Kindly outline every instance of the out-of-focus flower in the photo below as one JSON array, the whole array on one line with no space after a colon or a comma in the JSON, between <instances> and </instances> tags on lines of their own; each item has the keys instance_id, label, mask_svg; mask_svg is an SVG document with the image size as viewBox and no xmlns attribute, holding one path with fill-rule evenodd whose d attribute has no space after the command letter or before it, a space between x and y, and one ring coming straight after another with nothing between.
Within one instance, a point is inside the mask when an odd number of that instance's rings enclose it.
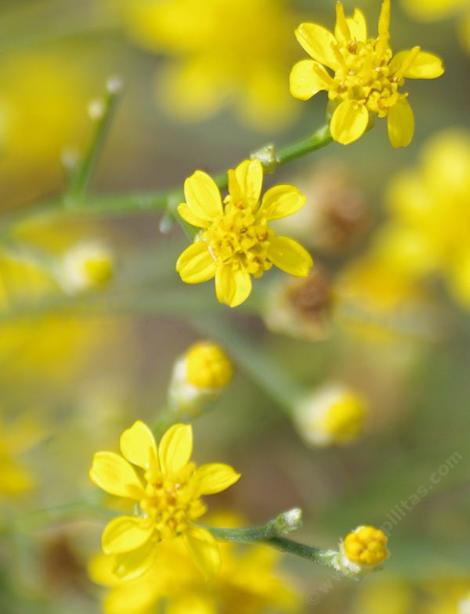
<instances>
[{"instance_id":1,"label":"out-of-focus flower","mask_svg":"<svg viewBox=\"0 0 470 614\"><path fill-rule=\"evenodd\" d=\"M302 339L308 339L314 341L326 338L330 331L334 301L331 283L323 268L317 265L306 278L285 281L281 283L276 283L267 295L264 307L263 314L266 324L271 330L284 333Z\"/></svg>"},{"instance_id":2,"label":"out-of-focus flower","mask_svg":"<svg viewBox=\"0 0 470 614\"><path fill-rule=\"evenodd\" d=\"M357 244L363 237L370 224L370 214L365 195L357 183L348 167L336 160L326 160L318 165L314 170L299 176L297 183L313 205L304 208L292 216L281 221L277 224L280 229L291 234L310 247L325 254L340 254Z\"/></svg>"},{"instance_id":3,"label":"out-of-focus flower","mask_svg":"<svg viewBox=\"0 0 470 614\"><path fill-rule=\"evenodd\" d=\"M297 242L289 237L279 236L268 226L268 222L290 215L305 205L305 198L296 187L288 185L277 185L267 191L259 204L263 180L263 167L258 160L246 160L229 172L229 193L223 204L219 189L211 177L202 171L196 171L185 183L186 203L179 205L178 212L185 221L201 229L192 245L180 255L176 267L183 281L192 284L200 283L215 278L216 295L219 301L233 307L240 305L249 297L252 287L251 276L258 278L274 265L286 272L301 277L306 276L313 264L310 254Z\"/></svg>"},{"instance_id":4,"label":"out-of-focus flower","mask_svg":"<svg viewBox=\"0 0 470 614\"><path fill-rule=\"evenodd\" d=\"M221 346L211 342L203 341L194 344L188 348L184 355L177 360L174 367L170 389L170 401L173 408L176 412L187 412L193 415L198 413L206 403L217 398L230 382L233 375L233 364Z\"/></svg>"},{"instance_id":5,"label":"out-of-focus flower","mask_svg":"<svg viewBox=\"0 0 470 614\"><path fill-rule=\"evenodd\" d=\"M107 493L138 503L139 515L117 517L108 524L102 536L102 546L105 554L115 555L114 573L120 578L132 578L141 575L152 565L158 553L160 543L177 539L182 540L203 573L208 576L216 572L221 564L217 542L209 531L193 523L207 511L201 496L221 492L237 482L240 476L232 467L220 463L203 465L198 468L190 460L192 452L192 426L183 424L177 424L169 428L163 436L158 446L151 431L144 423L138 421L122 434L120 441L121 455L111 452L99 452L95 454L90 472L90 479Z\"/></svg>"},{"instance_id":6,"label":"out-of-focus flower","mask_svg":"<svg viewBox=\"0 0 470 614\"><path fill-rule=\"evenodd\" d=\"M298 401L295 407L293 416L298 431L301 436L308 444L316 446L327 446L337 444L342 445L350 443L358 438L363 429L366 415L366 404L363 398L355 391L341 384L328 384L316 390L308 396Z\"/></svg>"},{"instance_id":7,"label":"out-of-focus flower","mask_svg":"<svg viewBox=\"0 0 470 614\"><path fill-rule=\"evenodd\" d=\"M33 477L30 471L21 464L18 457L29 449L43 437L44 433L42 429L36 422L27 417L24 417L12 422L0 421L0 499L14 497L22 494L28 491L33 487L34 481Z\"/></svg>"},{"instance_id":8,"label":"out-of-focus flower","mask_svg":"<svg viewBox=\"0 0 470 614\"><path fill-rule=\"evenodd\" d=\"M242 120L258 128L271 130L280 126L294 113L295 107L289 99L286 82L293 53L291 32L295 24L295 17L286 0L212 0L142 0L138 2L131 1L125 5L124 15L132 37L141 45L170 59L158 77L156 94L158 101L162 101L171 113L189 120L200 120L212 115L228 103L234 103Z\"/></svg>"},{"instance_id":9,"label":"out-of-focus flower","mask_svg":"<svg viewBox=\"0 0 470 614\"><path fill-rule=\"evenodd\" d=\"M392 219L383 232L381 241L382 249L390 261L394 261L396 268L402 270L413 279L419 279L434 273L444 277L454 295L463 305L470 306L470 248L468 240L470 233L470 137L465 131L451 131L438 134L425 146L421 167L414 170L406 170L393 179L388 190L388 198Z\"/></svg>"},{"instance_id":10,"label":"out-of-focus flower","mask_svg":"<svg viewBox=\"0 0 470 614\"><path fill-rule=\"evenodd\" d=\"M339 553L335 563L336 568L346 575L358 575L371 570L381 565L389 556L387 545L388 541L387 535L380 529L370 526L361 526L350 532L340 543Z\"/></svg>"},{"instance_id":11,"label":"out-of-focus flower","mask_svg":"<svg viewBox=\"0 0 470 614\"><path fill-rule=\"evenodd\" d=\"M102 288L108 285L113 276L114 270L114 258L111 250L102 244L89 242L77 245L67 251L62 260L58 273L58 279L65 292L72 295L89 290L94 290Z\"/></svg>"},{"instance_id":12,"label":"out-of-focus flower","mask_svg":"<svg viewBox=\"0 0 470 614\"><path fill-rule=\"evenodd\" d=\"M33 50L11 53L2 56L0 64L0 150L2 158L0 173L3 195L7 194L11 203L32 199L44 192L56 187L62 179L61 153L66 146L79 147L87 136L88 121L85 108L92 86L92 77L77 64L70 55L59 48L55 52L36 46Z\"/></svg>"},{"instance_id":13,"label":"out-of-focus flower","mask_svg":"<svg viewBox=\"0 0 470 614\"><path fill-rule=\"evenodd\" d=\"M418 20L427 21L432 21L454 17L458 19L459 30L463 43L470 52L470 6L468 0L402 0L402 4L411 15Z\"/></svg>"},{"instance_id":14,"label":"out-of-focus flower","mask_svg":"<svg viewBox=\"0 0 470 614\"><path fill-rule=\"evenodd\" d=\"M379 20L377 38L368 38L366 21L361 11L355 10L353 17L346 19L342 2L337 2L337 16L334 34L323 27L313 23L303 23L296 29L296 36L299 43L313 59L300 61L293 67L290 78L290 89L293 96L305 101L321 91L326 91L334 109L330 123L330 130L334 140L343 144L352 143L363 135L372 118L387 118L389 140L394 147L405 147L412 141L414 130L414 115L408 100L408 94L399 91L406 78L431 79L441 76L444 71L441 59L416 47L393 55L390 45L390 0L384 0Z\"/></svg>"},{"instance_id":15,"label":"out-of-focus flower","mask_svg":"<svg viewBox=\"0 0 470 614\"><path fill-rule=\"evenodd\" d=\"M113 573L114 561L112 556L100 555L92 559L89 567L91 577L95 582L111 589L104 600L104 614L137 614L156 611L159 606L167 613L187 613L191 612L230 614L234 612L242 614L260 614L268 608L274 608L280 612L295 612L300 610L301 599L291 582L276 570L280 555L264 545L252 545L240 548L230 544L221 544L221 564L220 573L205 581L181 542L173 541L162 545L158 556L149 570L140 578L129 581L118 581Z\"/></svg>"}]
</instances>

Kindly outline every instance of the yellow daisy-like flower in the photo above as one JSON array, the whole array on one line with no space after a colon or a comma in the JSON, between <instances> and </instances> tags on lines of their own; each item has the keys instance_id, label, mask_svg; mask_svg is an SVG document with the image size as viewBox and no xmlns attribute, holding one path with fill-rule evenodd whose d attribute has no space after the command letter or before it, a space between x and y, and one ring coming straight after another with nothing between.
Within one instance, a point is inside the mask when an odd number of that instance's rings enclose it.
<instances>
[{"instance_id":1,"label":"yellow daisy-like flower","mask_svg":"<svg viewBox=\"0 0 470 614\"><path fill-rule=\"evenodd\" d=\"M290 77L290 89L293 96L302 100L308 100L320 91L327 91L330 100L335 106L330 123L330 130L334 140L343 144L349 144L361 137L374 117L387 118L389 140L394 147L405 147L411 142L414 131L414 113L408 101L408 94L400 91L405 79L433 79L442 75L444 71L442 60L436 55L421 50L419 46L393 54L390 45L390 0L383 0L376 38L368 38L366 21L362 12L356 9L352 18L346 18L342 2L337 2L337 16L334 34L320 25L312 23L302 23L295 32L298 42L313 59L300 61L293 67Z\"/></svg>"},{"instance_id":2,"label":"yellow daisy-like flower","mask_svg":"<svg viewBox=\"0 0 470 614\"><path fill-rule=\"evenodd\" d=\"M136 421L132 427L123 432L120 441L121 455L111 452L99 452L95 454L90 472L90 479L107 493L136 502L138 513L133 516L121 516L114 519L107 525L102 536L102 547L105 554L115 555L114 573L121 578L138 577L151 566L158 551L157 543L182 538L203 574L210 575L217 571L220 561L218 546L214 538L207 529L195 525L192 523L207 511L202 496L221 492L237 482L240 476L232 467L220 463L203 465L197 468L190 460L192 452L192 426L183 424L177 424L169 428L163 436L158 446L150 429L142 421Z\"/></svg>"},{"instance_id":3,"label":"yellow daisy-like flower","mask_svg":"<svg viewBox=\"0 0 470 614\"><path fill-rule=\"evenodd\" d=\"M288 237L278 235L269 227L268 222L288 216L299 210L305 204L305 197L296 187L289 185L277 185L268 190L259 204L263 180L263 167L259 160L245 160L229 173L229 193L223 204L219 189L211 177L202 171L197 171L184 183L186 202L178 206L179 215L187 222L201 229L192 245L181 254L175 267L184 282L194 284L207 281L215 277L216 294L219 301L232 307L238 306L249 297L252 287L251 275L257 278L274 265L286 272L301 277L307 276L313 264L310 254L296 241Z\"/></svg>"}]
</instances>

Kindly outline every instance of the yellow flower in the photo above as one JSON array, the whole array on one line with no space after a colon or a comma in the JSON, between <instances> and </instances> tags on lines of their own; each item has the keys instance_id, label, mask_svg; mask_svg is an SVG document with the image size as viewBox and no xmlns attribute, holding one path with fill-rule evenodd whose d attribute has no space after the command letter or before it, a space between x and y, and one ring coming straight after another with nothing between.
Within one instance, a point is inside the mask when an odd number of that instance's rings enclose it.
<instances>
[{"instance_id":1,"label":"yellow flower","mask_svg":"<svg viewBox=\"0 0 470 614\"><path fill-rule=\"evenodd\" d=\"M288 273L302 277L307 275L313 263L310 255L297 241L284 236L278 236L268 225L269 221L285 217L299 210L305 204L305 197L292 185L278 185L268 190L259 204L263 180L263 167L258 160L246 160L229 172L229 193L223 205L219 189L212 178L202 171L196 171L185 183L186 202L178 207L179 214L187 222L201 229L193 244L180 255L176 267L183 281L192 284L200 283L215 278L216 294L219 301L233 307L240 305L249 297L252 287L251 276L257 278L274 265Z\"/></svg>"},{"instance_id":2,"label":"yellow flower","mask_svg":"<svg viewBox=\"0 0 470 614\"><path fill-rule=\"evenodd\" d=\"M120 581L113 573L114 557L109 555L98 555L91 560L89 567L90 576L96 583L110 588L104 600L104 614L138 614L156 611L166 604L165 613L186 614L190 613L211 614L218 612L222 614L260 614L273 607L279 612L298 612L301 605L301 599L288 579L275 570L281 555L267 546L259 545L237 547L231 544L221 544L221 572L208 580L203 579L181 542L173 541L161 546L158 556L147 572L135 580ZM224 521L224 526L231 524Z\"/></svg>"},{"instance_id":3,"label":"yellow flower","mask_svg":"<svg viewBox=\"0 0 470 614\"><path fill-rule=\"evenodd\" d=\"M208 464L197 467L190 460L192 452L192 426L183 424L176 424L166 431L157 447L153 434L143 422L139 421L123 433L120 440L121 455L111 452L99 452L95 454L90 472L91 480L109 494L137 502L139 513L133 516L121 516L111 521L105 529L102 538L102 546L105 554L116 555L114 571L121 578L138 576L151 566L158 551L157 543L182 538L197 564L207 576L218 569L220 561L217 543L207 529L197 526L193 522L205 513L206 507L200 497L223 491L238 481L240 476L232 467L222 464Z\"/></svg>"},{"instance_id":4,"label":"yellow flower","mask_svg":"<svg viewBox=\"0 0 470 614\"><path fill-rule=\"evenodd\" d=\"M290 78L290 89L293 96L305 101L321 91L327 91L334 108L330 123L330 131L335 141L347 145L361 137L374 117L387 118L388 133L391 144L395 147L406 147L412 140L414 129L414 115L408 100L408 94L400 91L405 78L420 79L433 79L443 74L444 69L440 58L417 47L393 55L389 42L390 0L383 0L377 38L368 38L366 21L361 11L355 10L353 17L346 19L342 2L337 2L337 16L334 34L323 27L313 23L303 23L296 29L296 36L299 43L313 59L300 61L293 67Z\"/></svg>"},{"instance_id":5,"label":"yellow flower","mask_svg":"<svg viewBox=\"0 0 470 614\"><path fill-rule=\"evenodd\" d=\"M357 575L361 573L372 569L380 565L388 558L389 554L387 547L388 539L386 534L380 529L370 526L361 526L350 532L341 542L339 550L339 555L336 561L337 568L347 575Z\"/></svg>"},{"instance_id":6,"label":"yellow flower","mask_svg":"<svg viewBox=\"0 0 470 614\"><path fill-rule=\"evenodd\" d=\"M124 17L132 37L137 43L153 52L166 55L168 59L157 79L156 98L173 114L187 120L202 120L218 112L222 107L233 103L242 121L257 128L271 130L285 123L296 112L285 85L294 50L290 35L295 23L295 16L285 0L163 0L128 0L124 5Z\"/></svg>"},{"instance_id":7,"label":"yellow flower","mask_svg":"<svg viewBox=\"0 0 470 614\"><path fill-rule=\"evenodd\" d=\"M383 231L381 241L382 251L395 266L413 279L421 279L436 273L444 277L456 298L465 306L470 306L470 247L468 239L470 232L470 135L463 131L448 131L437 135L424 147L421 167L404 171L391 181L387 197L392 217Z\"/></svg>"},{"instance_id":8,"label":"yellow flower","mask_svg":"<svg viewBox=\"0 0 470 614\"><path fill-rule=\"evenodd\" d=\"M364 399L352 389L340 384L328 384L319 389L298 403L294 410L294 417L299 433L308 444L319 446L326 446L334 444L346 444L356 440L363 430L366 414L366 405Z\"/></svg>"}]
</instances>

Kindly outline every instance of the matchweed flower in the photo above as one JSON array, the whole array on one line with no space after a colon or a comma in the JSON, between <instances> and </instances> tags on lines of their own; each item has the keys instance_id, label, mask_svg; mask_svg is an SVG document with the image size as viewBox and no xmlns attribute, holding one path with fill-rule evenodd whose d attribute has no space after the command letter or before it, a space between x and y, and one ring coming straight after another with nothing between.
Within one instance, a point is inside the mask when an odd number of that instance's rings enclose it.
<instances>
[{"instance_id":1,"label":"matchweed flower","mask_svg":"<svg viewBox=\"0 0 470 614\"><path fill-rule=\"evenodd\" d=\"M112 252L104 245L97 243L83 243L72 248L64 255L58 274L58 279L65 292L71 295L90 290L96 290L105 287L111 281L114 271L114 258Z\"/></svg>"},{"instance_id":2,"label":"matchweed flower","mask_svg":"<svg viewBox=\"0 0 470 614\"><path fill-rule=\"evenodd\" d=\"M242 121L262 130L279 129L296 111L286 88L285 84L294 51L290 33L295 25L295 16L285 0L162 0L145 0L138 2L131 0L124 3L124 17L132 38L140 45L169 59L157 76L156 98L171 114L190 121L200 121L212 116L225 106L233 103Z\"/></svg>"},{"instance_id":3,"label":"matchweed flower","mask_svg":"<svg viewBox=\"0 0 470 614\"><path fill-rule=\"evenodd\" d=\"M170 402L175 411L184 411L193 415L199 412L205 403L217 398L220 394L229 384L233 376L233 366L231 360L219 345L208 341L194 343L175 364L170 387Z\"/></svg>"},{"instance_id":4,"label":"matchweed flower","mask_svg":"<svg viewBox=\"0 0 470 614\"><path fill-rule=\"evenodd\" d=\"M133 581L118 581L112 571L115 564L113 556L99 555L93 558L89 566L90 577L97 583L110 589L104 600L104 614L133 614L158 611L159 606L165 612L202 612L240 613L259 614L273 608L277 612L299 612L301 604L301 598L289 579L285 577L276 569L281 555L265 545L253 545L238 547L231 544L220 544L221 564L220 572L208 580L203 578L183 545L175 540L162 546L154 563L145 574ZM224 526L229 525L225 519Z\"/></svg>"},{"instance_id":5,"label":"matchweed flower","mask_svg":"<svg viewBox=\"0 0 470 614\"><path fill-rule=\"evenodd\" d=\"M449 131L437 135L424 148L421 167L404 171L393 179L389 187L387 199L392 216L381 235L381 249L394 264L415 281L436 273L445 279L457 300L466 307L470 306L470 248L468 240L470 233L470 135L463 131Z\"/></svg>"},{"instance_id":6,"label":"matchweed flower","mask_svg":"<svg viewBox=\"0 0 470 614\"><path fill-rule=\"evenodd\" d=\"M348 534L340 543L338 556L335 561L335 567L344 574L355 576L378 567L388 558L389 554L387 547L388 539L386 534L380 529L370 526L360 526Z\"/></svg>"},{"instance_id":7,"label":"matchweed flower","mask_svg":"<svg viewBox=\"0 0 470 614\"><path fill-rule=\"evenodd\" d=\"M432 53L422 51L419 46L393 55L390 45L390 0L383 0L376 38L368 38L366 21L361 11L355 10L353 17L346 19L342 2L337 2L336 24L334 33L315 23L303 23L296 29L296 36L299 43L313 59L300 61L293 67L290 77L290 89L293 96L302 100L308 100L320 91L327 91L333 110L330 125L331 134L334 140L342 144L349 144L360 138L374 118L387 118L389 140L394 147L405 147L411 142L414 131L414 115L408 100L408 94L401 91L405 78L418 79L433 79L442 75L444 71L441 59Z\"/></svg>"},{"instance_id":8,"label":"matchweed flower","mask_svg":"<svg viewBox=\"0 0 470 614\"><path fill-rule=\"evenodd\" d=\"M294 419L298 432L307 444L320 447L330 446L335 444L342 445L350 443L357 439L363 430L366 416L366 404L362 396L346 386L339 384L328 384L317 390L307 397L298 402L294 410Z\"/></svg>"},{"instance_id":9,"label":"matchweed flower","mask_svg":"<svg viewBox=\"0 0 470 614\"><path fill-rule=\"evenodd\" d=\"M263 314L267 327L274 331L283 333L297 338L317 341L326 338L330 333L334 304L332 285L324 269L317 265L306 278L290 280L280 283L276 283L267 295L264 307Z\"/></svg>"},{"instance_id":10,"label":"matchweed flower","mask_svg":"<svg viewBox=\"0 0 470 614\"><path fill-rule=\"evenodd\" d=\"M278 236L267 222L285 217L299 210L305 204L305 198L296 187L288 185L277 185L267 191L259 204L263 180L263 167L258 160L246 160L229 172L229 194L222 203L220 192L212 177L201 171L197 171L184 183L186 203L179 205L178 212L185 221L201 229L192 245L181 254L175 267L184 282L194 284L207 281L215 277L216 294L219 301L232 307L238 306L248 298L252 289L251 277L259 278L274 265L286 272L301 277L306 276L313 264L310 254L297 242L289 237Z\"/></svg>"},{"instance_id":11,"label":"matchweed flower","mask_svg":"<svg viewBox=\"0 0 470 614\"><path fill-rule=\"evenodd\" d=\"M120 440L121 455L111 452L99 452L95 454L90 472L90 479L107 493L136 503L137 514L132 516L121 516L114 519L107 525L102 536L102 547L105 554L115 556L114 573L121 578L133 578L139 576L151 566L157 556L159 544L177 539L182 540L203 573L208 576L216 572L220 564L218 545L209 531L193 523L207 511L201 497L223 491L238 481L240 475L230 466L218 463L203 465L197 468L191 460L192 448L192 426L183 424L177 424L169 428L162 437L158 446L150 429L142 421L138 421L123 433Z\"/></svg>"}]
</instances>

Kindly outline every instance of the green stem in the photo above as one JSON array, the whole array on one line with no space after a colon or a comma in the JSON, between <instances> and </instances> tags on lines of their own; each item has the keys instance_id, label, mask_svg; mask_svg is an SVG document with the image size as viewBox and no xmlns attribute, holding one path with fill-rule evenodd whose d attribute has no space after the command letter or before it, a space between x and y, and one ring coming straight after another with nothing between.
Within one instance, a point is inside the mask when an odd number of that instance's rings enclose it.
<instances>
[{"instance_id":1,"label":"green stem","mask_svg":"<svg viewBox=\"0 0 470 614\"><path fill-rule=\"evenodd\" d=\"M97 106L94 110L92 105L89 110L94 124L94 130L87 150L75 172L72 174L71 183L64 197L64 202L73 207L76 201L85 195L106 139L121 88L121 84L119 78L110 78L107 83L107 89L105 97L98 99L90 104Z\"/></svg>"},{"instance_id":2,"label":"green stem","mask_svg":"<svg viewBox=\"0 0 470 614\"><path fill-rule=\"evenodd\" d=\"M16 225L23 222L36 220L43 221L68 214L77 215L119 215L132 213L165 211L170 208L174 213L174 203L181 202L184 196L181 188L152 192L135 192L120 194L95 195L91 198L84 194L105 137L114 106L116 97L112 95L107 104L111 106L104 115L102 120L97 126L87 155L76 173L67 195L61 196L56 199L36 205L33 209L16 212L7 217L0 226L0 240L5 239ZM277 150L272 144L261 149L250 156L261 160L267 172L273 172L280 166L300 158L325 146L332 142L327 124L307 138L302 139ZM213 177L220 190L226 189L228 181L227 172L225 171Z\"/></svg>"}]
</instances>

